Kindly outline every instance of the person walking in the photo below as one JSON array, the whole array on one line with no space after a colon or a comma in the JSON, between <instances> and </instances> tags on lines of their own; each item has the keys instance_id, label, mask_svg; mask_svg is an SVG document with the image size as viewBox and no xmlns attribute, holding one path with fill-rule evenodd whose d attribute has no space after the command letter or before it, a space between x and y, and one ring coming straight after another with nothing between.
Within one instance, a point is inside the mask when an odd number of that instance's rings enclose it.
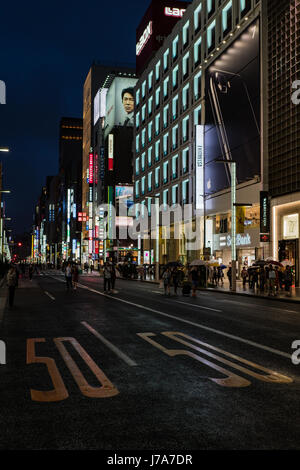
<instances>
[{"instance_id":1,"label":"person walking","mask_svg":"<svg viewBox=\"0 0 300 470\"><path fill-rule=\"evenodd\" d=\"M276 274L274 270L272 265L270 263L269 267L268 276L268 281L269 287L268 296L274 295L272 296L275 296L276 295L275 290L275 286Z\"/></svg>"},{"instance_id":2,"label":"person walking","mask_svg":"<svg viewBox=\"0 0 300 470\"><path fill-rule=\"evenodd\" d=\"M227 276L229 280L230 288L231 290L232 288L232 267L230 266L227 272Z\"/></svg>"},{"instance_id":3,"label":"person walking","mask_svg":"<svg viewBox=\"0 0 300 470\"><path fill-rule=\"evenodd\" d=\"M107 287L108 285L108 293L110 293L111 289L111 269L107 262L104 265L103 275L104 277L104 293L106 293L107 291Z\"/></svg>"},{"instance_id":4,"label":"person walking","mask_svg":"<svg viewBox=\"0 0 300 470\"><path fill-rule=\"evenodd\" d=\"M14 266L11 266L7 274L7 284L9 291L9 308L12 309L13 307L15 294L15 290L17 286L18 280L17 282L17 277L16 270Z\"/></svg>"},{"instance_id":5,"label":"person walking","mask_svg":"<svg viewBox=\"0 0 300 470\"><path fill-rule=\"evenodd\" d=\"M260 290L263 294L265 290L266 278L266 274L265 270L263 266L261 266L259 276L259 280Z\"/></svg>"},{"instance_id":6,"label":"person walking","mask_svg":"<svg viewBox=\"0 0 300 470\"><path fill-rule=\"evenodd\" d=\"M197 268L195 268L191 271L192 285L192 297L196 297L196 290L198 286L198 272Z\"/></svg>"},{"instance_id":7,"label":"person walking","mask_svg":"<svg viewBox=\"0 0 300 470\"><path fill-rule=\"evenodd\" d=\"M241 274L243 285L243 290L246 291L246 285L248 277L248 273L246 267L244 266L241 272Z\"/></svg>"},{"instance_id":8,"label":"person walking","mask_svg":"<svg viewBox=\"0 0 300 470\"><path fill-rule=\"evenodd\" d=\"M71 289L72 291L72 268L70 263L68 263L66 267L65 273L66 283L67 290Z\"/></svg>"},{"instance_id":9,"label":"person walking","mask_svg":"<svg viewBox=\"0 0 300 470\"><path fill-rule=\"evenodd\" d=\"M72 277L73 289L76 290L77 290L77 286L79 278L79 270L77 264L75 264L72 269Z\"/></svg>"},{"instance_id":10,"label":"person walking","mask_svg":"<svg viewBox=\"0 0 300 470\"><path fill-rule=\"evenodd\" d=\"M177 268L178 267L175 267L172 274L172 279L174 290L174 295L178 296L177 295L177 291L179 282L179 272Z\"/></svg>"},{"instance_id":11,"label":"person walking","mask_svg":"<svg viewBox=\"0 0 300 470\"><path fill-rule=\"evenodd\" d=\"M170 270L171 269L167 268L162 277L164 285L165 293L165 295L171 295L170 293L171 275Z\"/></svg>"},{"instance_id":12,"label":"person walking","mask_svg":"<svg viewBox=\"0 0 300 470\"><path fill-rule=\"evenodd\" d=\"M212 280L214 285L217 286L217 282L218 276L217 268L215 267L213 267Z\"/></svg>"},{"instance_id":13,"label":"person walking","mask_svg":"<svg viewBox=\"0 0 300 470\"><path fill-rule=\"evenodd\" d=\"M291 290L293 282L293 274L290 266L286 266L286 269L284 273L284 280L285 286L286 296L292 296L292 292Z\"/></svg>"},{"instance_id":14,"label":"person walking","mask_svg":"<svg viewBox=\"0 0 300 470\"><path fill-rule=\"evenodd\" d=\"M116 275L116 269L114 264L112 264L111 267L111 285L112 293L115 293L115 289Z\"/></svg>"}]
</instances>

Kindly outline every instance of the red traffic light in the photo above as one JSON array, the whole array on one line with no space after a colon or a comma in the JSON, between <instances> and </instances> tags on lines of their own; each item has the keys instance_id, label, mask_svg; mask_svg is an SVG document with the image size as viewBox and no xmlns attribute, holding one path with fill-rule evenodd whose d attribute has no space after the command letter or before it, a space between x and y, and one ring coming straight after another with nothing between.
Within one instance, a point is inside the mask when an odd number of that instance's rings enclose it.
<instances>
[{"instance_id":1,"label":"red traffic light","mask_svg":"<svg viewBox=\"0 0 300 470\"><path fill-rule=\"evenodd\" d=\"M19 241L18 246L21 247L22 245L21 241L20 243Z\"/></svg>"}]
</instances>

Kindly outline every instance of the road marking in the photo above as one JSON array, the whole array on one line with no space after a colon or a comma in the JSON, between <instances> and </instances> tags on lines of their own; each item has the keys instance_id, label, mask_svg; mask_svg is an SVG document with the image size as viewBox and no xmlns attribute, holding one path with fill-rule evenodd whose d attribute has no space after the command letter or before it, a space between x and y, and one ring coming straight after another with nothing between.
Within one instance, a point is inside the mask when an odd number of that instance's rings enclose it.
<instances>
[{"instance_id":1,"label":"road marking","mask_svg":"<svg viewBox=\"0 0 300 470\"><path fill-rule=\"evenodd\" d=\"M44 292L45 294L54 301L55 299L56 298L52 296L49 292L45 291Z\"/></svg>"},{"instance_id":2,"label":"road marking","mask_svg":"<svg viewBox=\"0 0 300 470\"><path fill-rule=\"evenodd\" d=\"M78 286L85 289L97 294L119 302L134 306L138 308L142 309L176 320L196 327L208 331L224 336L255 347L289 359L291 359L291 354L286 353L281 351L243 338L218 330L184 319L153 309L149 307L138 304L122 299L118 297L113 297L109 295L100 292L83 285L78 284Z\"/></svg>"},{"instance_id":3,"label":"road marking","mask_svg":"<svg viewBox=\"0 0 300 470\"><path fill-rule=\"evenodd\" d=\"M224 302L228 303L232 303L238 305L249 307L249 305L253 306L254 307L265 308L266 306L267 305L253 304L254 303L249 304L232 300L223 299L221 300L218 299L217 301L220 302L224 303ZM280 309L275 307L269 306L267 306L269 310L274 310L278 312L286 312L290 313L297 314L298 312L290 310L284 309Z\"/></svg>"},{"instance_id":4,"label":"road marking","mask_svg":"<svg viewBox=\"0 0 300 470\"><path fill-rule=\"evenodd\" d=\"M101 341L113 352L127 364L127 365L132 366L137 366L137 363L131 359L124 353L118 348L105 338L98 332L94 329L86 322L81 322L82 325L86 327L89 331Z\"/></svg>"},{"instance_id":5,"label":"road marking","mask_svg":"<svg viewBox=\"0 0 300 470\"><path fill-rule=\"evenodd\" d=\"M203 306L198 305L180 301L174 301L177 303L187 305L191 307L194 307L203 309L212 311L219 312L220 312L221 314L222 310L219 310L211 308L210 308Z\"/></svg>"}]
</instances>

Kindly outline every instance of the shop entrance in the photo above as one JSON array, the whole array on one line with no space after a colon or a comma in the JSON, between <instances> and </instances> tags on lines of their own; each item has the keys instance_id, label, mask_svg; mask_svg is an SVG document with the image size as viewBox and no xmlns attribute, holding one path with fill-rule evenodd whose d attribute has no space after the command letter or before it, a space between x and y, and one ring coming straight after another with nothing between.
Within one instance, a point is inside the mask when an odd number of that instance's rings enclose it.
<instances>
[{"instance_id":1,"label":"shop entrance","mask_svg":"<svg viewBox=\"0 0 300 470\"><path fill-rule=\"evenodd\" d=\"M281 262L285 260L287 260L291 261L293 267L292 267L295 277L295 283L296 287L299 287L299 240L297 239L295 240L285 240L279 241L279 262Z\"/></svg>"}]
</instances>

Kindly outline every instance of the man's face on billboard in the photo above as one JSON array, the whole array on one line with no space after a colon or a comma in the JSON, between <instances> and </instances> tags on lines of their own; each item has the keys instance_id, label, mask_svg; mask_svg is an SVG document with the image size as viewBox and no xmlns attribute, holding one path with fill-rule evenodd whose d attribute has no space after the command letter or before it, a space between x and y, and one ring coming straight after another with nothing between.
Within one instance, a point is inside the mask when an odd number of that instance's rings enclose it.
<instances>
[{"instance_id":1,"label":"man's face on billboard","mask_svg":"<svg viewBox=\"0 0 300 470\"><path fill-rule=\"evenodd\" d=\"M134 110L134 98L130 93L126 92L123 97L123 105L125 110L128 114L133 112Z\"/></svg>"}]
</instances>

